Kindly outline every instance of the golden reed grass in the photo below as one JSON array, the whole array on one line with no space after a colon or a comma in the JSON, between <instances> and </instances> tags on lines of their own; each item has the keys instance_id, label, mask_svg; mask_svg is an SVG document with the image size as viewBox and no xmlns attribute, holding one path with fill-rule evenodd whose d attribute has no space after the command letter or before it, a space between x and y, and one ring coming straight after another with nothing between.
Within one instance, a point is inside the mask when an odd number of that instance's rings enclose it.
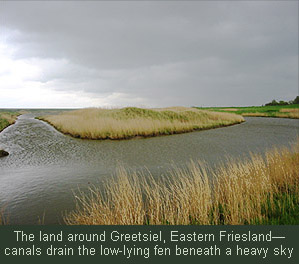
<instances>
[{"instance_id":1,"label":"golden reed grass","mask_svg":"<svg viewBox=\"0 0 299 264\"><path fill-rule=\"evenodd\" d=\"M266 113L261 113L255 112L257 113L242 113L242 116L255 117L266 117L270 116Z\"/></svg>"},{"instance_id":2,"label":"golden reed grass","mask_svg":"<svg viewBox=\"0 0 299 264\"><path fill-rule=\"evenodd\" d=\"M16 114L4 113L0 113L0 118L7 120L9 124L11 124L15 123L17 116Z\"/></svg>"},{"instance_id":3,"label":"golden reed grass","mask_svg":"<svg viewBox=\"0 0 299 264\"><path fill-rule=\"evenodd\" d=\"M104 189L91 188L89 194L78 193L77 197L77 208L65 216L65 224L76 225L141 225L148 224L152 225L165 224L175 225L202 224L247 224L257 220L262 221L266 213L263 205L268 202L270 206L274 206L273 198L276 194L287 193L291 185L297 196L299 192L299 141L291 150L286 148L279 150L275 149L266 153L265 158L259 155L251 155L251 158L245 161L231 161L215 170L210 169L202 164L192 162L185 168L174 168L170 177L158 180L149 175L142 175L135 173L130 174L122 168L118 169L116 176L104 185Z\"/></svg>"},{"instance_id":4,"label":"golden reed grass","mask_svg":"<svg viewBox=\"0 0 299 264\"><path fill-rule=\"evenodd\" d=\"M14 124L19 114L19 113L14 112L10 113L11 112L6 112L0 111L0 132L8 126Z\"/></svg>"},{"instance_id":5,"label":"golden reed grass","mask_svg":"<svg viewBox=\"0 0 299 264\"><path fill-rule=\"evenodd\" d=\"M299 109L297 108L283 108L281 109L280 110L281 113L276 114L279 116L277 117L283 117L294 118L298 119L299 117ZM282 113L284 114L281 114Z\"/></svg>"},{"instance_id":6,"label":"golden reed grass","mask_svg":"<svg viewBox=\"0 0 299 264\"><path fill-rule=\"evenodd\" d=\"M281 108L279 112L265 113L258 112L248 113L242 113L242 116L261 117L274 117L287 118L291 118L298 119L299 117L299 109L297 108Z\"/></svg>"},{"instance_id":7,"label":"golden reed grass","mask_svg":"<svg viewBox=\"0 0 299 264\"><path fill-rule=\"evenodd\" d=\"M279 110L281 111L280 112L294 113L298 113L299 115L299 108L283 108Z\"/></svg>"},{"instance_id":8,"label":"golden reed grass","mask_svg":"<svg viewBox=\"0 0 299 264\"><path fill-rule=\"evenodd\" d=\"M54 126L57 130L75 137L91 139L125 139L138 136L145 137L164 135L188 132L196 130L212 128L240 123L244 121L242 116L230 113L225 113L205 111L192 108L182 107L175 107L156 109L146 109L130 107L119 109L109 109L93 108L77 110L56 115L45 116L40 118Z\"/></svg>"},{"instance_id":9,"label":"golden reed grass","mask_svg":"<svg viewBox=\"0 0 299 264\"><path fill-rule=\"evenodd\" d=\"M235 112L233 111L238 111L238 109L234 108L223 108L225 109L221 109L219 110L226 111L230 111Z\"/></svg>"}]
</instances>

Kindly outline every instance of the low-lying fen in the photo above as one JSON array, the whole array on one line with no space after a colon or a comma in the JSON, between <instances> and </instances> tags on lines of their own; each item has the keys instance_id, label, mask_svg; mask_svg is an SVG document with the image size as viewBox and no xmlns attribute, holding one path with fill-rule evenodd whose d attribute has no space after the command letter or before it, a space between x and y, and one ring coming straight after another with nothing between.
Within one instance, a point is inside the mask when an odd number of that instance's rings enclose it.
<instances>
[{"instance_id":1,"label":"low-lying fen","mask_svg":"<svg viewBox=\"0 0 299 264\"><path fill-rule=\"evenodd\" d=\"M240 107L217 107L199 108L196 109L200 109L221 112L230 112L244 116L266 117L270 117L291 118L298 119L299 117L299 106L298 104L294 104L292 105L288 105L266 106L262 106Z\"/></svg>"},{"instance_id":2,"label":"low-lying fen","mask_svg":"<svg viewBox=\"0 0 299 264\"><path fill-rule=\"evenodd\" d=\"M286 148L269 150L264 156L252 154L250 159L244 161L232 160L214 170L198 162L191 162L186 168L174 168L169 177L156 179L150 175L141 175L137 173L129 173L123 168L119 168L115 177L107 182L104 189L91 188L89 194L83 193L76 195L78 208L65 216L65 223L72 225L150 225L164 224L171 225L224 224L299 224L299 141L291 149Z\"/></svg>"},{"instance_id":3,"label":"low-lying fen","mask_svg":"<svg viewBox=\"0 0 299 264\"><path fill-rule=\"evenodd\" d=\"M222 113L199 110L194 108L180 107L175 107L156 109L147 109L132 107L117 109L109 109L93 108L77 110L68 112L64 112L58 115L50 115L39 118L54 126L57 130L75 137L91 139L126 139L134 137L147 137L188 132L198 130L225 126L240 123L244 121L242 116L231 113Z\"/></svg>"}]
</instances>

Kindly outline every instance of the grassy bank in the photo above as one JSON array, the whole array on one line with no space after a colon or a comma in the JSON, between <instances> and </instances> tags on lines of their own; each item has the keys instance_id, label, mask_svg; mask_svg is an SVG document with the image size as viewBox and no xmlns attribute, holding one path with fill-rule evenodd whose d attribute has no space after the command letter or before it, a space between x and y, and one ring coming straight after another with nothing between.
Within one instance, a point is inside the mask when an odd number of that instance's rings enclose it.
<instances>
[{"instance_id":1,"label":"grassy bank","mask_svg":"<svg viewBox=\"0 0 299 264\"><path fill-rule=\"evenodd\" d=\"M18 112L7 110L1 110L0 108L0 132L10 125L14 123L15 123L16 120L19 114ZM0 157L3 157L8 155L9 154L5 151L1 149L1 145L0 147ZM1 224L1 219L0 222Z\"/></svg>"},{"instance_id":2,"label":"grassy bank","mask_svg":"<svg viewBox=\"0 0 299 264\"><path fill-rule=\"evenodd\" d=\"M200 109L213 111L222 112L227 112L239 114L243 116L248 116L269 117L291 118L299 118L299 104L294 104L292 105L287 105L267 106L263 106L241 107L219 107L197 108Z\"/></svg>"},{"instance_id":3,"label":"grassy bank","mask_svg":"<svg viewBox=\"0 0 299 264\"><path fill-rule=\"evenodd\" d=\"M12 111L6 110L0 110L0 132L8 126L14 123L16 120L19 114L20 113Z\"/></svg>"},{"instance_id":4,"label":"grassy bank","mask_svg":"<svg viewBox=\"0 0 299 264\"><path fill-rule=\"evenodd\" d=\"M173 169L171 177L163 180L155 180L153 177L127 173L123 168L119 170L116 177L105 185L104 192L93 188L88 196L83 194L77 196L77 209L65 216L65 223L72 225L145 225L168 224L172 225L226 224L299 224L299 143L297 143L293 150L286 149L274 150L266 153L266 160L258 155L252 155L248 161L230 161L225 165L213 171L199 163L192 163L185 169Z\"/></svg>"},{"instance_id":5,"label":"grassy bank","mask_svg":"<svg viewBox=\"0 0 299 264\"><path fill-rule=\"evenodd\" d=\"M63 133L76 137L90 139L126 139L139 136L144 137L181 133L236 124L244 121L243 117L232 113L223 113L198 110L193 108L180 107L176 107L156 109L146 109L131 107L117 109L105 109L93 108L77 110L54 115L45 116L40 118L54 126L55 128Z\"/></svg>"}]
</instances>

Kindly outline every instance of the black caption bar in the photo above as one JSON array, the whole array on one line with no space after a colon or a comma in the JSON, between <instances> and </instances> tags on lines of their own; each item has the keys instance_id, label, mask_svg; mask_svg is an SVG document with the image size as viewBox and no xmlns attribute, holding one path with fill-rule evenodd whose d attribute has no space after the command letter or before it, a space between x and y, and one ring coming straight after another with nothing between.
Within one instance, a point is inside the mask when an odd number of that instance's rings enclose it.
<instances>
[{"instance_id":1,"label":"black caption bar","mask_svg":"<svg viewBox=\"0 0 299 264\"><path fill-rule=\"evenodd\" d=\"M194 263L220 263L241 263L288 263L299 263L298 244L299 226L0 226L0 260L15 263L25 259L32 262L63 260L78 262L86 259L92 263L163 263L167 262L176 263L187 261Z\"/></svg>"}]
</instances>

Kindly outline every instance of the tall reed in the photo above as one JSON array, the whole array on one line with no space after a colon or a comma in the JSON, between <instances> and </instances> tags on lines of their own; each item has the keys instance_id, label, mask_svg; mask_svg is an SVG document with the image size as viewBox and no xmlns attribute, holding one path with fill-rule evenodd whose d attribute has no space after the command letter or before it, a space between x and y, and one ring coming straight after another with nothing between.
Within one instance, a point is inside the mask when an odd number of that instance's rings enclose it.
<instances>
[{"instance_id":1,"label":"tall reed","mask_svg":"<svg viewBox=\"0 0 299 264\"><path fill-rule=\"evenodd\" d=\"M227 164L221 166L217 169L213 170L200 163L191 162L186 168L173 168L171 176L157 180L152 175L142 175L135 173L130 174L124 169L120 167L115 178L105 184L104 190L92 188L89 194L80 193L77 197L77 208L65 216L65 222L69 224L92 225L123 225L166 224L175 225L180 224L184 225L193 224L246 224L272 222L271 217L278 211L278 218L283 214L287 215L290 210L298 210L299 198L299 141L291 150L286 148L278 150L274 149L266 153L265 157L252 154L250 159L243 161L230 160Z\"/></svg>"}]
</instances>

